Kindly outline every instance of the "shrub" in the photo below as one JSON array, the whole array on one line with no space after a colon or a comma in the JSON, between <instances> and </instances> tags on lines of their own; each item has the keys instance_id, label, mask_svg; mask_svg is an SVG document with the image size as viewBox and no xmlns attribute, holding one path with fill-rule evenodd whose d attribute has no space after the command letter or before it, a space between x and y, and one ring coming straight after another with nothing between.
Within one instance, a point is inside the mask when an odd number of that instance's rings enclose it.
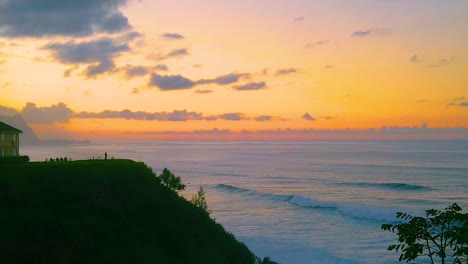
<instances>
[{"instance_id":1,"label":"shrub","mask_svg":"<svg viewBox=\"0 0 468 264\"><path fill-rule=\"evenodd\" d=\"M460 264L464 263L468 263L468 214L461 213L462 208L455 203L442 211L434 209L426 210L426 217L416 217L406 213L398 212L396 217L408 222L397 224L383 224L381 229L395 233L398 237L399 244L393 244L389 246L387 250L392 251L401 252L399 259L400 263L403 260L407 262L412 261L421 256L425 256L430 259L430 263L434 263L435 259L440 259L441 263L456 263Z\"/></svg>"}]
</instances>

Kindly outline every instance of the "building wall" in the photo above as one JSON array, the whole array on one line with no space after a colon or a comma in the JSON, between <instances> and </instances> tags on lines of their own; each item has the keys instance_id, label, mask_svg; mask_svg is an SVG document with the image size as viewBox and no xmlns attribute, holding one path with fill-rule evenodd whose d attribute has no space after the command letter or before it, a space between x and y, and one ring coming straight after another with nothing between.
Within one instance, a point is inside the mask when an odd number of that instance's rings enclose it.
<instances>
[{"instance_id":1,"label":"building wall","mask_svg":"<svg viewBox=\"0 0 468 264\"><path fill-rule=\"evenodd\" d=\"M19 133L4 132L0 132L0 156L11 156L19 156Z\"/></svg>"}]
</instances>

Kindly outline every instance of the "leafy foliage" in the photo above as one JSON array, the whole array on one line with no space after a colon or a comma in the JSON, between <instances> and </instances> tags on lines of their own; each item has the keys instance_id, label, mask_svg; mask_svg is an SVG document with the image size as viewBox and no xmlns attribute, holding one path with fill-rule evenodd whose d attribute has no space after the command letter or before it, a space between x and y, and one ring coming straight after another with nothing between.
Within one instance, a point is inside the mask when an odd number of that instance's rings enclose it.
<instances>
[{"instance_id":1,"label":"leafy foliage","mask_svg":"<svg viewBox=\"0 0 468 264\"><path fill-rule=\"evenodd\" d=\"M200 187L196 195L192 196L191 201L192 204L201 209L209 214L212 212L208 208L204 189L202 185L200 185Z\"/></svg>"},{"instance_id":2,"label":"leafy foliage","mask_svg":"<svg viewBox=\"0 0 468 264\"><path fill-rule=\"evenodd\" d=\"M183 190L185 189L185 185L182 183L181 178L176 176L166 168L164 168L162 172L159 176L160 179L162 184L167 187L173 191L177 193L178 191Z\"/></svg>"},{"instance_id":3,"label":"leafy foliage","mask_svg":"<svg viewBox=\"0 0 468 264\"><path fill-rule=\"evenodd\" d=\"M399 244L393 244L388 247L389 251L402 252L398 261L412 261L419 257L424 256L430 260L430 263L436 263L435 260L439 258L442 264L449 263L457 264L468 263L468 214L461 213L462 209L458 204L454 203L443 211L434 209L426 210L426 217L416 217L406 213L397 212L397 218L407 221L405 223L395 224L386 224L382 225L381 229L397 234Z\"/></svg>"}]
</instances>

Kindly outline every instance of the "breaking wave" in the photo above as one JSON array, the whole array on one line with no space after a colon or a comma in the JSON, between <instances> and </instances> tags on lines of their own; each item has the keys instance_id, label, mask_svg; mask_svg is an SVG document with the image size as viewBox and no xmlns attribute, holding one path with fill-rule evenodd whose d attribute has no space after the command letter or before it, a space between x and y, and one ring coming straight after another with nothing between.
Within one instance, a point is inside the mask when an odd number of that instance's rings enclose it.
<instances>
[{"instance_id":1,"label":"breaking wave","mask_svg":"<svg viewBox=\"0 0 468 264\"><path fill-rule=\"evenodd\" d=\"M331 201L325 201L299 195L282 195L256 191L251 189L241 188L225 184L219 184L214 188L224 191L241 194L247 196L267 198L274 201L285 202L303 208L326 209L336 210L343 215L355 218L378 221L389 222L394 222L398 221L396 217L397 208L374 207L370 206Z\"/></svg>"}]
</instances>

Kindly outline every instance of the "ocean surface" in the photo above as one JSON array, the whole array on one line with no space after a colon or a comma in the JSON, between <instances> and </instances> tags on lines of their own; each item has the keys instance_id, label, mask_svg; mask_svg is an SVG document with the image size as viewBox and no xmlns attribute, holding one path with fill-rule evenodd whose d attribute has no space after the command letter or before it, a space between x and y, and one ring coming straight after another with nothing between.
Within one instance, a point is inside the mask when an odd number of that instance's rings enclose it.
<instances>
[{"instance_id":1,"label":"ocean surface","mask_svg":"<svg viewBox=\"0 0 468 264\"><path fill-rule=\"evenodd\" d=\"M388 232L381 231L380 225L395 222L395 212L404 211L422 215L426 209L433 208L442 209L455 202L468 211L468 141L244 141L178 141L93 142L89 145L52 146L25 146L21 148L22 155L29 155L32 160L39 161L52 157L70 157L74 160L100 158L107 152L109 157L124 158L143 161L159 173L166 167L182 179L188 189L182 194L188 198L202 185L206 190L208 204L214 218L259 256L267 256L280 263L373 263L397 263L398 254L386 251L388 244L396 242L396 236Z\"/></svg>"}]
</instances>

